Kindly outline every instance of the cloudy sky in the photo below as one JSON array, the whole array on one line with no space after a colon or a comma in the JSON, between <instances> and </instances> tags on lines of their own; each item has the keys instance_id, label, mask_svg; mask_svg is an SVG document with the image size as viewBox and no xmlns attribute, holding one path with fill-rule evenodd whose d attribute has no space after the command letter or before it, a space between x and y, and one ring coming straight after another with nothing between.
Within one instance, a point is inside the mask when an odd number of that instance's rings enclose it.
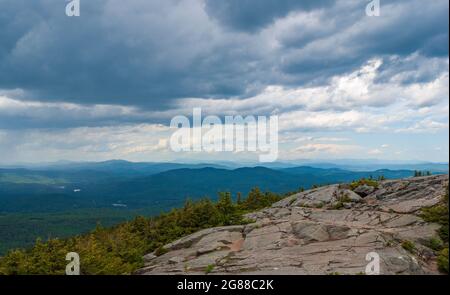
<instances>
[{"instance_id":1,"label":"cloudy sky","mask_svg":"<svg viewBox=\"0 0 450 295\"><path fill-rule=\"evenodd\" d=\"M210 159L238 160L257 159L250 153L173 153L168 146L168 139L173 131L169 127L171 118L178 115L191 115L193 107L201 107L205 115L277 115L279 119L280 160L357 158L362 159L449 161L449 95L448 0L381 0L381 16L366 16L367 0L81 0L81 17L68 17L65 13L66 0L0 0L0 163L122 159L137 161L205 160Z\"/></svg>"}]
</instances>

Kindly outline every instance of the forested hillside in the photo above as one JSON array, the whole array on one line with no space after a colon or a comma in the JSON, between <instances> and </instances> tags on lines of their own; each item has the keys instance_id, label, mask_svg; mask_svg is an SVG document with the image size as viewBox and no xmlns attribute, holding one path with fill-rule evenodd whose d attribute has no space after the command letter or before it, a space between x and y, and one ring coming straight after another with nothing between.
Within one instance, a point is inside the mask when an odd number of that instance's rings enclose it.
<instances>
[{"instance_id":1,"label":"forested hillside","mask_svg":"<svg viewBox=\"0 0 450 295\"><path fill-rule=\"evenodd\" d=\"M400 178L413 176L415 171L405 170L349 171L336 168L295 167L272 169L261 167L226 169L217 165L208 166L201 164L191 165L181 164L132 163L124 161L110 161L98 163L62 164L49 167L27 168L0 168L0 239L0 255L12 248L31 246L38 236L45 241L52 238L64 238L87 232L98 224L109 226L131 220L136 216L155 216L174 208L180 208L188 197L193 200L210 198L214 201L219 192L233 192L232 198L236 201L237 191L245 195L254 187L258 187L263 191L270 191L276 193L283 193L325 184L347 182L364 177L379 178Z\"/></svg>"},{"instance_id":2,"label":"forested hillside","mask_svg":"<svg viewBox=\"0 0 450 295\"><path fill-rule=\"evenodd\" d=\"M269 206L273 203L282 199L282 195L271 193L264 193L256 188L249 193L247 197L234 202L230 193L220 193L217 203L205 198L196 202L187 201L182 209L173 209L168 213L155 217L148 218L138 217L131 221L109 228L99 226L89 234L81 235L66 239L52 239L46 242L39 239L34 246L26 250L13 250L0 260L0 274L64 274L67 262L65 258L68 252L78 252L81 258L81 270L83 274L129 274L143 266L143 255L154 250L160 254L164 253L163 245L176 239L201 229L224 225L244 224L252 221L245 219L242 215L248 212Z\"/></svg>"}]
</instances>

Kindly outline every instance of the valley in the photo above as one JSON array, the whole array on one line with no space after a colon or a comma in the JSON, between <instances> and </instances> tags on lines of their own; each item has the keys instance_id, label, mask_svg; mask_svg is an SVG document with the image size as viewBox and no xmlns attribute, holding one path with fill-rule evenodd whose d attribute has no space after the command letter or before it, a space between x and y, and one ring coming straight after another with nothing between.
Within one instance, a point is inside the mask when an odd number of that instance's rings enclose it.
<instances>
[{"instance_id":1,"label":"valley","mask_svg":"<svg viewBox=\"0 0 450 295\"><path fill-rule=\"evenodd\" d=\"M132 219L137 216L154 216L183 206L187 199L196 200L204 198L215 200L220 192L231 192L232 198L237 199L238 192L245 197L252 188L258 187L262 191L284 194L293 193L316 186L347 182L363 178L380 178L393 179L409 177L415 175L413 170L395 170L383 169L372 171L352 171L334 167L330 168L322 168L303 166L245 167L235 167L225 164L134 163L123 161L109 161L96 163L64 163L51 165L44 167L6 167L0 169L0 255L11 249L31 246L38 238L45 240L58 237L63 238L88 232L100 225L107 227Z\"/></svg>"}]
</instances>

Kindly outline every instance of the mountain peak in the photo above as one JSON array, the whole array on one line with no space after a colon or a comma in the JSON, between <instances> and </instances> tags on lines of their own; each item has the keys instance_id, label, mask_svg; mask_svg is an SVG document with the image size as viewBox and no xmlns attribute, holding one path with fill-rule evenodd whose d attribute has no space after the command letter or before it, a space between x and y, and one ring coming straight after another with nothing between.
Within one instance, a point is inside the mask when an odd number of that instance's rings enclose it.
<instances>
[{"instance_id":1,"label":"mountain peak","mask_svg":"<svg viewBox=\"0 0 450 295\"><path fill-rule=\"evenodd\" d=\"M439 225L425 221L421 216L422 209L441 203L448 187L448 174L395 180L373 181L361 181L350 184L325 186L295 194L276 203L272 207L246 215L255 222L245 225L212 228L203 230L164 246L167 253L157 257L154 252L145 256L146 266L137 273L144 274L197 274L204 273L206 269L216 274L328 274L332 273L349 274L364 273L368 252L380 256L380 270L382 274L437 274L436 257L428 242L435 238Z\"/></svg>"}]
</instances>

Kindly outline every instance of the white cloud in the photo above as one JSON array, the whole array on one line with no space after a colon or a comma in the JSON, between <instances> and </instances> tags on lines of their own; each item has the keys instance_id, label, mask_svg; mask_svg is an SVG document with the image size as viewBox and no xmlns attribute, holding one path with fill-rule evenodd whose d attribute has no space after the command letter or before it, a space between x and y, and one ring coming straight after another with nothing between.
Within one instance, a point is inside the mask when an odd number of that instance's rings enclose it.
<instances>
[{"instance_id":1,"label":"white cloud","mask_svg":"<svg viewBox=\"0 0 450 295\"><path fill-rule=\"evenodd\" d=\"M448 122L442 122L434 121L430 119L427 118L415 123L412 125L408 127L404 128L400 128L395 131L398 133L435 133L445 129L449 129L449 125Z\"/></svg>"},{"instance_id":2,"label":"white cloud","mask_svg":"<svg viewBox=\"0 0 450 295\"><path fill-rule=\"evenodd\" d=\"M370 155L379 155L383 154L383 151L379 149L371 149L373 150L369 150L367 153Z\"/></svg>"},{"instance_id":3,"label":"white cloud","mask_svg":"<svg viewBox=\"0 0 450 295\"><path fill-rule=\"evenodd\" d=\"M243 99L211 99L197 98L181 99L169 109L147 111L136 107L116 105L85 105L69 103L25 101L9 97L20 95L20 90L0 94L0 129L4 127L3 136L0 131L0 161L20 159L25 161L71 159L89 159L94 160L116 158L124 158L134 160L152 160L173 159L179 156L168 151L167 143L170 133L168 126L171 118L177 115L191 115L193 107L202 107L203 118L208 115L278 115L280 131L280 157L288 159L299 157L350 157L355 154L384 156L384 150L391 146L380 134L404 134L437 133L448 128L448 72L429 82L406 84L399 83L399 77L377 82L382 61L376 58L349 75L334 76L329 85L321 86L288 88L277 85L267 87L262 93ZM376 149L364 147L364 142L358 139L357 133L377 133L380 141ZM351 140L346 136L337 136L341 132L353 134L352 143L340 144Z\"/></svg>"},{"instance_id":4,"label":"white cloud","mask_svg":"<svg viewBox=\"0 0 450 295\"><path fill-rule=\"evenodd\" d=\"M9 148L8 153L1 153L0 162L5 161L19 161L35 162L44 159L47 161L54 161L63 159L82 160L90 160L94 161L121 158L140 160L152 157L155 161L159 157L163 156L167 146L166 141L171 134L169 128L158 124L139 124L135 125L127 125L107 127L83 127L57 130L37 129L10 131L6 132L6 139L15 146ZM2 147L0 144L0 152Z\"/></svg>"},{"instance_id":5,"label":"white cloud","mask_svg":"<svg viewBox=\"0 0 450 295\"><path fill-rule=\"evenodd\" d=\"M355 145L351 145L324 143L311 143L309 144L301 145L283 154L281 158L286 159L312 158L319 158L342 157L347 157L361 150L362 147Z\"/></svg>"},{"instance_id":6,"label":"white cloud","mask_svg":"<svg viewBox=\"0 0 450 295\"><path fill-rule=\"evenodd\" d=\"M382 82L376 82L383 60L374 59L369 61L359 69L347 75L335 76L327 86L287 88L278 85L268 86L262 93L243 99L215 99L193 98L180 99L171 108L163 110L145 111L135 107L115 105L82 105L70 103L51 103L23 101L0 95L0 125L20 125L21 119L27 127L53 127L63 123L69 126L104 124L121 124L129 122L158 122L168 125L174 115L191 115L193 107L201 107L204 115L278 115L280 119L280 130L300 129L305 130L348 130L356 132L368 132L376 130L399 130L396 132L417 132L420 126L414 124L423 125L423 129L447 128L442 122L448 120L448 72L439 76L434 80L424 83L403 84L398 82L398 78ZM16 118L13 124L9 118ZM2 122L2 117L10 123ZM410 129L404 126L411 125Z\"/></svg>"},{"instance_id":7,"label":"white cloud","mask_svg":"<svg viewBox=\"0 0 450 295\"><path fill-rule=\"evenodd\" d=\"M403 123L407 124L412 121L431 120L438 115L443 119L448 118L448 89L448 71L429 82L406 84L399 82L398 78L385 81L376 81L379 76L379 70L383 62L380 58L368 62L358 70L347 75L335 76L327 86L288 88L275 85L267 87L263 92L255 96L244 99L205 99L195 98L179 100L178 104L180 112L188 113L192 108L201 106L205 113L222 115L229 114L253 115L260 114L278 114L280 118L280 129L285 130L298 129L331 130L352 130L358 132L369 132L375 130L395 130ZM448 69L448 60L441 59L441 63L445 63Z\"/></svg>"}]
</instances>

